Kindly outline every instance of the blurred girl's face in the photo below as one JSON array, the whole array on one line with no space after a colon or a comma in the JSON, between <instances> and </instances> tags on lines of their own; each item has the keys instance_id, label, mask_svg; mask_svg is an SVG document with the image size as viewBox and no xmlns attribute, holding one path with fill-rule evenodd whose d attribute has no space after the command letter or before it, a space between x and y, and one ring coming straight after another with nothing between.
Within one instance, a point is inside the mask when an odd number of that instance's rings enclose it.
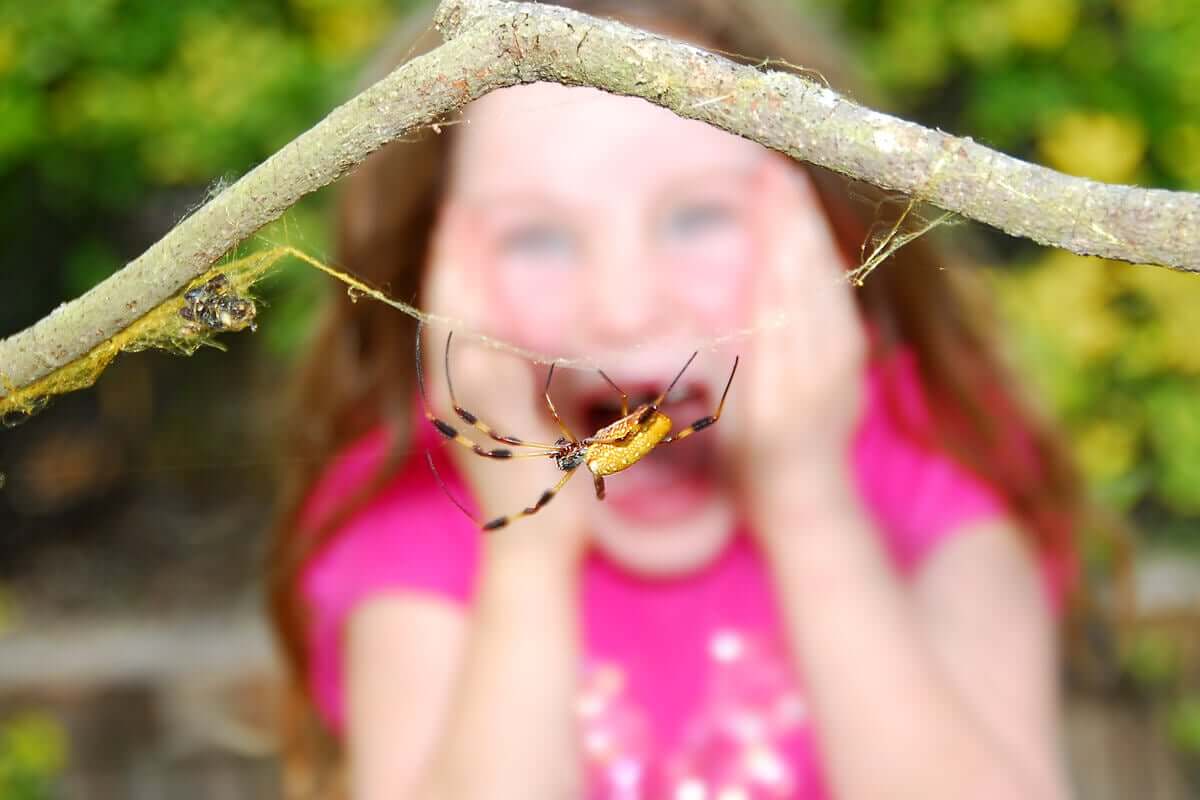
<instances>
[{"instance_id":1,"label":"blurred girl's face","mask_svg":"<svg viewBox=\"0 0 1200 800\"><path fill-rule=\"evenodd\" d=\"M495 92L470 106L467 123L457 128L452 177L438 223L436 258L453 258L472 280L462 291L481 292L488 319L473 321L489 333L549 355L592 358L636 403L663 390L698 343L741 327L749 318L753 271L762 258L766 238L758 223L763 170L794 168L757 145L635 99L617 97L596 90L537 83ZM717 449L725 419L714 429L655 451L628 470L607 478L607 500L588 504L593 540L614 560L641 573L674 575L707 564L726 542L735 524L734 496ZM580 439L619 417L619 397L594 370L557 370L551 395L567 423ZM733 353L702 351L662 409L679 428L713 412L733 360ZM736 380L729 406L738 402ZM486 406L472 409L487 420ZM514 508L530 499L513 497Z\"/></svg>"}]
</instances>

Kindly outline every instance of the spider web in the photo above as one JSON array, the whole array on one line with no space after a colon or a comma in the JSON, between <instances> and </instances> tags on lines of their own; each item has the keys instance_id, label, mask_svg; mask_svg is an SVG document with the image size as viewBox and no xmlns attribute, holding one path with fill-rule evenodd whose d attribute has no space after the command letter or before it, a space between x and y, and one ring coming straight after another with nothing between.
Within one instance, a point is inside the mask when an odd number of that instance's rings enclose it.
<instances>
[{"instance_id":1,"label":"spider web","mask_svg":"<svg viewBox=\"0 0 1200 800\"><path fill-rule=\"evenodd\" d=\"M10 426L41 410L52 397L92 386L119 353L158 349L189 356L205 345L225 349L216 336L255 327L257 300L252 288L290 259L328 275L345 285L351 302L367 299L385 304L428 326L454 331L458 337L472 339L483 346L544 365L553 364L560 368L593 369L601 366L589 356L570 357L534 350L484 333L463 320L429 312L392 296L349 272L316 257L295 246L263 240L269 248L213 267L155 308L84 355L25 387L16 387L0 372L0 384L7 392L0 400L0 420ZM693 350L712 351L749 339L761 331L787 327L802 313L820 313L825 293L844 291L846 283L860 288L875 269L905 244L952 220L951 213L926 214L915 199L888 197L877 204L877 220L889 205L901 204L900 212L889 222L877 222L862 247L862 263L839 279L831 279L825 288L811 296L809 310L779 309L746 326L723 331L690 343ZM250 303L250 311L241 318L224 321L230 324L205 325L189 317L194 297L215 281L225 285L220 295L227 304ZM633 352L651 343L646 340L627 349Z\"/></svg>"}]
</instances>

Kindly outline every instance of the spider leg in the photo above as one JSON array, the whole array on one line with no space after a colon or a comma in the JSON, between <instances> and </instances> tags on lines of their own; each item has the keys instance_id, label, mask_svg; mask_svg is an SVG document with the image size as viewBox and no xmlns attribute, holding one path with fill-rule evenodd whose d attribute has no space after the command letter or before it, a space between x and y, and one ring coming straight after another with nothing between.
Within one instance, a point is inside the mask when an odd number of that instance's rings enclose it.
<instances>
[{"instance_id":1,"label":"spider leg","mask_svg":"<svg viewBox=\"0 0 1200 800\"><path fill-rule=\"evenodd\" d=\"M727 395L730 388L740 359L735 356L735 361L717 408L714 414L700 419L690 425L663 439L659 444L667 444L687 437L696 432L715 424L720 418Z\"/></svg>"},{"instance_id":2,"label":"spider leg","mask_svg":"<svg viewBox=\"0 0 1200 800\"><path fill-rule=\"evenodd\" d=\"M483 524L481 528L486 531L496 530L503 527L524 517L530 516L536 513L549 503L573 475L578 467L567 470L554 487L545 491L533 506L527 507L521 511L510 515L497 517Z\"/></svg>"},{"instance_id":3,"label":"spider leg","mask_svg":"<svg viewBox=\"0 0 1200 800\"><path fill-rule=\"evenodd\" d=\"M499 434L475 415L458 404L456 398L451 378L450 363L450 347L454 331L450 331L447 337L444 360L447 384L452 405L456 414L465 422L471 425L496 441L514 446L536 448L547 450L556 450L556 446L544 443L528 441L516 437Z\"/></svg>"},{"instance_id":4,"label":"spider leg","mask_svg":"<svg viewBox=\"0 0 1200 800\"><path fill-rule=\"evenodd\" d=\"M663 404L670 392L698 354L696 350L689 358L679 372L671 382L653 402L649 404L639 418L639 424L646 424L657 410L659 406Z\"/></svg>"},{"instance_id":5,"label":"spider leg","mask_svg":"<svg viewBox=\"0 0 1200 800\"><path fill-rule=\"evenodd\" d=\"M578 442L575 436L561 419L554 405L550 395L550 388L552 377L554 373L555 365L551 364L547 377L544 394L545 399L550 412L567 440L574 443Z\"/></svg>"},{"instance_id":6,"label":"spider leg","mask_svg":"<svg viewBox=\"0 0 1200 800\"><path fill-rule=\"evenodd\" d=\"M442 478L436 467L431 453L427 449L426 454L427 463L435 479L449 499L470 519L478 525L479 521L466 507L450 490Z\"/></svg>"},{"instance_id":7,"label":"spider leg","mask_svg":"<svg viewBox=\"0 0 1200 800\"><path fill-rule=\"evenodd\" d=\"M461 433L453 426L434 415L430 410L425 385L422 365L421 348L421 333L422 323L418 322L415 345L416 353L416 375L421 396L424 414L433 426L445 437L471 450L480 456L497 459L509 459L514 457L513 450L506 448L485 449ZM542 456L546 454L539 453L534 455Z\"/></svg>"},{"instance_id":8,"label":"spider leg","mask_svg":"<svg viewBox=\"0 0 1200 800\"><path fill-rule=\"evenodd\" d=\"M620 394L622 399L621 404L621 417L623 418L629 414L628 405L628 395L619 387L601 370L597 370L601 376L610 386Z\"/></svg>"},{"instance_id":9,"label":"spider leg","mask_svg":"<svg viewBox=\"0 0 1200 800\"><path fill-rule=\"evenodd\" d=\"M593 474L594 486L597 500L603 501L605 497L605 483L603 477L599 475Z\"/></svg>"},{"instance_id":10,"label":"spider leg","mask_svg":"<svg viewBox=\"0 0 1200 800\"><path fill-rule=\"evenodd\" d=\"M698 355L698 351L695 351L690 357L672 381L656 399L651 405L656 408L664 402L666 398L690 365Z\"/></svg>"}]
</instances>

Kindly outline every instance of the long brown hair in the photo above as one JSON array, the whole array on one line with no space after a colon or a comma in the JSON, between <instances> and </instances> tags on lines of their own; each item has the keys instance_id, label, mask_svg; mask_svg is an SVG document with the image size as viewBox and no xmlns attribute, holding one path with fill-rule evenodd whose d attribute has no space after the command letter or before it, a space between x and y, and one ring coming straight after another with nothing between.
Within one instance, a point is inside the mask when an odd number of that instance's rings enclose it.
<instances>
[{"instance_id":1,"label":"long brown hair","mask_svg":"<svg viewBox=\"0 0 1200 800\"><path fill-rule=\"evenodd\" d=\"M308 559L338 531L341 523L392 475L404 450L412 386L413 321L379 303L349 301L342 290L331 293L292 392L283 500L269 555L270 613L294 682L299 712L293 731L320 734L307 701L306 613L297 580ZM875 332L874 357L886 366L890 355L902 350L913 354L935 426L910 425L912 435L949 453L1000 493L1038 554L1070 559L1072 526L1082 518L1085 507L1080 485L1062 448L1017 398L986 332L992 325L985 308L968 294L958 271L943 269L947 259L922 238L903 247L856 291L863 317ZM342 267L403 299L415 298L441 195L450 137L431 133L417 140L390 145L372 157L342 184L336 256ZM684 31L711 48L757 60L768 57L815 69L843 92L853 82L828 45L832 37L775 3L725 0L555 0L596 16L616 16L642 26ZM299 528L299 513L304 498L328 461L351 441L382 424L392 434L389 455L374 477L315 530ZM817 169L810 171L848 264L856 262L877 212L874 204L850 201L846 180ZM411 37L391 51L411 55ZM856 194L872 196L871 190L855 186Z\"/></svg>"}]
</instances>

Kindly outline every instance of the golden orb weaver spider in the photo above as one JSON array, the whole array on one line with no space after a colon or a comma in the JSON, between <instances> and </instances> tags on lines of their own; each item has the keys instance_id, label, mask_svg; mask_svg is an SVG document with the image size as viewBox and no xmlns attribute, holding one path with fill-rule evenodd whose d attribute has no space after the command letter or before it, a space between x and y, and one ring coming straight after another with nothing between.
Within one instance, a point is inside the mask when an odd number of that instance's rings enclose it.
<instances>
[{"instance_id":1,"label":"golden orb weaver spider","mask_svg":"<svg viewBox=\"0 0 1200 800\"><path fill-rule=\"evenodd\" d=\"M447 422L432 413L426 393L421 354L421 332L423 325L418 323L416 334L416 359L417 379L426 417L440 434L480 456L495 459L508 459L516 457L547 457L565 473L553 487L544 491L535 504L515 513L494 518L481 524L482 529L488 531L501 528L519 519L536 513L552 500L582 464L592 473L597 500L603 500L605 495L604 477L625 470L646 456L657 446L681 440L716 423L720 417L739 362L737 356L715 412L671 434L672 420L658 409L698 354L694 352L668 386L652 401L628 410L628 396L601 370L597 370L606 382L621 395L621 417L588 437L579 440L561 419L550 396L550 387L555 368L552 363L546 379L544 398L549 411L563 435L553 444L534 442L498 433L474 414L458 404L450 375L450 349L453 331L447 335L444 364L451 405L460 419L499 443L541 451L535 453L515 454L511 448L485 449ZM428 453L427 460L437 479L453 502L470 517L475 519L450 492L438 474Z\"/></svg>"}]
</instances>

